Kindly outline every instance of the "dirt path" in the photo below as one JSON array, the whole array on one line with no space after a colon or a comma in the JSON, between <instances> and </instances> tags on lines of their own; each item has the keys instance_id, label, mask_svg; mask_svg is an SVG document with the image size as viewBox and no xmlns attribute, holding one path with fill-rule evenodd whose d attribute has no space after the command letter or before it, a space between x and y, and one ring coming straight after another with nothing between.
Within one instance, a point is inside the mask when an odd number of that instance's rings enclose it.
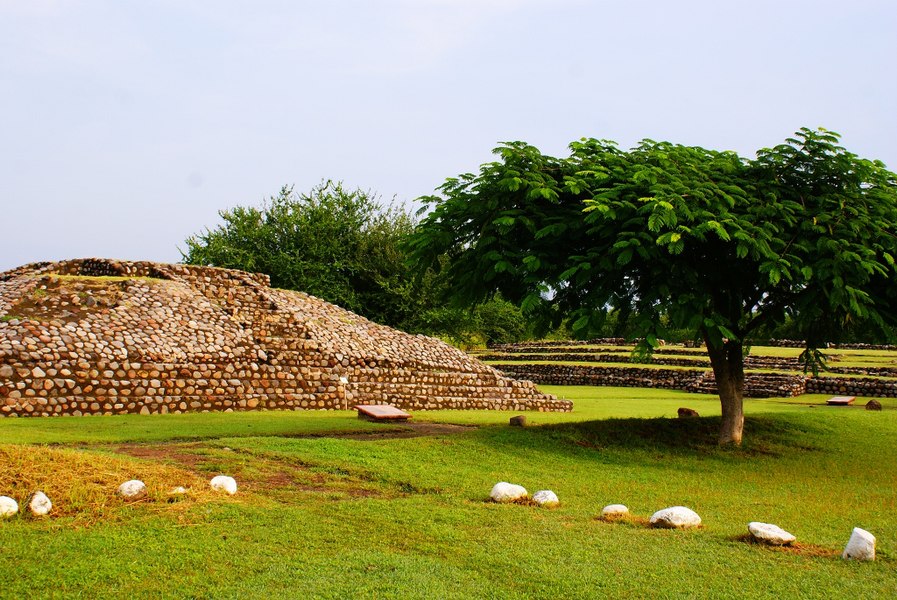
<instances>
[{"instance_id":1,"label":"dirt path","mask_svg":"<svg viewBox=\"0 0 897 600\"><path fill-rule=\"evenodd\" d=\"M301 437L330 437L360 440L400 439L429 436L457 434L474 430L477 426L419 422L417 423L389 424L390 429L379 432L375 431L359 433L345 433L326 434L319 436L297 436Z\"/></svg>"}]
</instances>

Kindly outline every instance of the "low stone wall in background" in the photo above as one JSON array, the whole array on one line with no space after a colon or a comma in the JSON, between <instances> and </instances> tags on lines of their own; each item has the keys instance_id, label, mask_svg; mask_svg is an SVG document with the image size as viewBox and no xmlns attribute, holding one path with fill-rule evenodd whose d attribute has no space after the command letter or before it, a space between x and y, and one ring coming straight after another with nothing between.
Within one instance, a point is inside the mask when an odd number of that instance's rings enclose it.
<instances>
[{"instance_id":1,"label":"low stone wall in background","mask_svg":"<svg viewBox=\"0 0 897 600\"><path fill-rule=\"evenodd\" d=\"M547 362L569 363L576 362L651 364L657 365L710 368L710 361L709 357L692 356L691 358L671 357L655 354L647 361L638 360L628 355L616 354L555 353L549 354L527 353L513 354L475 354L477 358L484 361ZM755 356L749 356L745 358L744 365L746 369L763 369L793 371L802 369L802 364L795 358Z\"/></svg>"},{"instance_id":2,"label":"low stone wall in background","mask_svg":"<svg viewBox=\"0 0 897 600\"><path fill-rule=\"evenodd\" d=\"M509 363L493 365L510 377L528 379L539 384L556 385L587 385L673 389L697 393L718 394L712 371L682 369L682 370L617 367L602 367L542 364ZM801 375L770 373L747 373L745 379L745 397L793 397L808 393L870 397L897 397L897 381L863 378L806 377Z\"/></svg>"},{"instance_id":3,"label":"low stone wall in background","mask_svg":"<svg viewBox=\"0 0 897 600\"><path fill-rule=\"evenodd\" d=\"M655 369L631 367L600 367L553 364L497 364L493 366L509 377L531 380L538 384L559 385L582 385L684 389L706 376L702 370L687 370Z\"/></svg>"},{"instance_id":4,"label":"low stone wall in background","mask_svg":"<svg viewBox=\"0 0 897 600\"><path fill-rule=\"evenodd\" d=\"M630 340L625 338L595 338L587 340L555 341L521 342L515 343L490 345L489 348L498 351L518 351L530 348L544 347L549 348L581 346L585 345L604 346L633 346L639 339ZM875 350L897 350L897 345L853 343L829 343L824 347L835 349ZM806 344L803 340L778 339L761 341L752 341L750 345L761 346L799 348L805 348ZM688 348L703 347L703 344L695 344L692 340L682 344Z\"/></svg>"},{"instance_id":5,"label":"low stone wall in background","mask_svg":"<svg viewBox=\"0 0 897 600\"><path fill-rule=\"evenodd\" d=\"M828 343L823 348L836 349L871 350L897 350L897 346L893 345L855 343L854 343ZM775 347L806 348L806 343L800 340L775 339L762 342L757 342L753 345L758 345Z\"/></svg>"},{"instance_id":6,"label":"low stone wall in background","mask_svg":"<svg viewBox=\"0 0 897 600\"><path fill-rule=\"evenodd\" d=\"M825 377L821 378L807 378L806 393L811 393L867 397L897 397L897 381L891 381L869 378L844 378Z\"/></svg>"}]
</instances>

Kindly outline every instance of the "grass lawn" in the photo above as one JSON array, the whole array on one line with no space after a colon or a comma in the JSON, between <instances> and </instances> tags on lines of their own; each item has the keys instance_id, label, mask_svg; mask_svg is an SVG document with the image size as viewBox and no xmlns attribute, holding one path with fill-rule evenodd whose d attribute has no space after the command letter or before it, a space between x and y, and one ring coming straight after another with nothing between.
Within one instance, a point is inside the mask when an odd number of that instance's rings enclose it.
<instances>
[{"instance_id":1,"label":"grass lawn","mask_svg":"<svg viewBox=\"0 0 897 600\"><path fill-rule=\"evenodd\" d=\"M715 447L719 405L713 397L663 390L545 386L545 390L575 401L571 414L527 413L530 427L508 428L509 412L416 412L417 432L361 422L350 412L284 412L0 420L0 493L22 501L30 490L43 488L55 503L54 513L43 520L19 516L0 522L0 597L85 597L560 598L731 597L776 598L894 597L897 587L897 462L890 459L897 427L897 401L884 399L884 412L820 406L823 396L746 401L745 446L734 451ZM611 524L595 519L603 505L624 502L637 517L646 518L660 508L679 504L691 507L703 517L703 528L690 531L652 530L634 521ZM486 503L492 484L502 480L557 492L563 504L555 509ZM773 522L797 535L799 546L788 551L748 544L742 537L750 520ZM837 558L855 525L877 535L879 559L873 563L850 563ZM117 485L131 476L145 479L151 491L147 500L127 505L112 496ZM218 472L234 475L241 487L236 497L222 497L209 492L203 483ZM177 485L190 486L187 498L169 504L166 491ZM697 409L701 419L672 418L680 405Z\"/></svg>"}]
</instances>

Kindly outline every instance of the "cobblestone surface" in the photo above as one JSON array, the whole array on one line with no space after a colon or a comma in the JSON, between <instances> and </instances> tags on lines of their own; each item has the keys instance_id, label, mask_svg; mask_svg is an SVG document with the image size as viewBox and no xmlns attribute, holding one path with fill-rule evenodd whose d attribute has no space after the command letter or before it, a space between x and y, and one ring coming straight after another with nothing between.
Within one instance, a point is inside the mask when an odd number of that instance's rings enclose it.
<instances>
[{"instance_id":1,"label":"cobblestone surface","mask_svg":"<svg viewBox=\"0 0 897 600\"><path fill-rule=\"evenodd\" d=\"M34 416L282 409L339 409L361 404L392 404L404 409L477 409L570 411L573 404L539 392L531 382L511 379L439 340L393 330L306 294L269 288L268 276L208 267L94 259L82 259L51 263L34 263L0 274L0 416Z\"/></svg>"}]
</instances>

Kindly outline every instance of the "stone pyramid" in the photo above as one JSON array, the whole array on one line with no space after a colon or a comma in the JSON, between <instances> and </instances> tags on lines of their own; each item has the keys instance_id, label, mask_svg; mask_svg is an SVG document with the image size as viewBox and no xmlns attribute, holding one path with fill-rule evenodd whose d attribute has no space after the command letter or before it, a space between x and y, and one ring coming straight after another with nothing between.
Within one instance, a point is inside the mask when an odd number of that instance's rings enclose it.
<instances>
[{"instance_id":1,"label":"stone pyramid","mask_svg":"<svg viewBox=\"0 0 897 600\"><path fill-rule=\"evenodd\" d=\"M572 404L541 393L530 382L510 379L439 340L382 326L307 294L270 288L268 276L208 267L94 259L80 259L51 263L34 263L0 274L0 416L109 414L270 409L349 409L358 404L391 404L404 409L478 409L570 411Z\"/></svg>"}]
</instances>

